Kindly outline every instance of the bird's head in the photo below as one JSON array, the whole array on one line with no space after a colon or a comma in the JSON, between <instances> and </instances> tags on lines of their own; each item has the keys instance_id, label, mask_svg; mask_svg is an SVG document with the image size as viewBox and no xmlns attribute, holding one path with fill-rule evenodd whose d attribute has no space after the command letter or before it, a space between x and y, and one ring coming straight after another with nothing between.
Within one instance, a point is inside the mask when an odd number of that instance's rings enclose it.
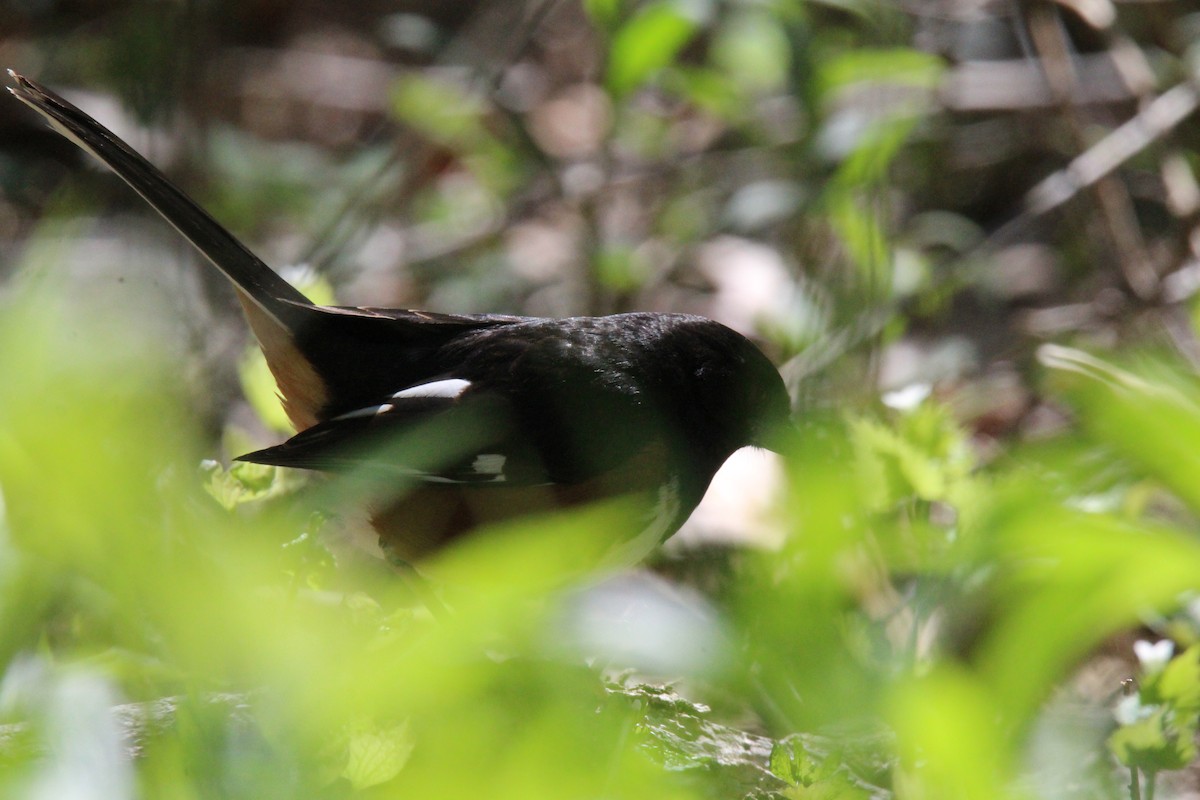
<instances>
[{"instance_id":1,"label":"bird's head","mask_svg":"<svg viewBox=\"0 0 1200 800\"><path fill-rule=\"evenodd\" d=\"M720 323L700 318L691 318L684 326L687 330L682 358L690 375L693 391L691 401L713 449L713 454L722 460L741 447L754 446L780 452L785 449L794 425L791 419L791 401L784 382L778 370L758 347L745 337Z\"/></svg>"}]
</instances>

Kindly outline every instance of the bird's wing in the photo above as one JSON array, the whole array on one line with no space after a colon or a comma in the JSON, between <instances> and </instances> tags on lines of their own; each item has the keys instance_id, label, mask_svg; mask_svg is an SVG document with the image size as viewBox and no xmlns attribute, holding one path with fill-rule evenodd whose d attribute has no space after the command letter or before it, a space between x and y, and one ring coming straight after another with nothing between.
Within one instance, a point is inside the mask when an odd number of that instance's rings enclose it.
<instances>
[{"instance_id":1,"label":"bird's wing","mask_svg":"<svg viewBox=\"0 0 1200 800\"><path fill-rule=\"evenodd\" d=\"M476 390L472 382L462 378L446 377L405 388L372 405L357 408L314 425L281 444L240 457L242 461L324 471L359 470L418 483L528 486L550 483L537 450L522 435L507 398L495 393Z\"/></svg>"}]
</instances>

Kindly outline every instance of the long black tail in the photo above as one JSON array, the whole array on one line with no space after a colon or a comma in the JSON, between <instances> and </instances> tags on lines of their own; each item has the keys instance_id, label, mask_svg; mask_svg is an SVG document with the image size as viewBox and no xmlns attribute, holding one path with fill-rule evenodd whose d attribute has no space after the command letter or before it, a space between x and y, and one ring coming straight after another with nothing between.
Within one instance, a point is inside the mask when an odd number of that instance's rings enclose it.
<instances>
[{"instance_id":1,"label":"long black tail","mask_svg":"<svg viewBox=\"0 0 1200 800\"><path fill-rule=\"evenodd\" d=\"M73 105L30 79L8 70L18 86L8 88L12 94L46 118L54 128L105 164L130 185L255 303L277 320L289 304L311 305L310 301L263 262L149 162L103 126Z\"/></svg>"}]
</instances>

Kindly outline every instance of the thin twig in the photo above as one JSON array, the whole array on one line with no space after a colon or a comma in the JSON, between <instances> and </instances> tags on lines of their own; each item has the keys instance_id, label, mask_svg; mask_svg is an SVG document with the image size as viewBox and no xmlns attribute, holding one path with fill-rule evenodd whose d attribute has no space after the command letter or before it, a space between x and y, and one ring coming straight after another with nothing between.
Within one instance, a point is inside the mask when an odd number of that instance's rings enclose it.
<instances>
[{"instance_id":1,"label":"thin twig","mask_svg":"<svg viewBox=\"0 0 1200 800\"><path fill-rule=\"evenodd\" d=\"M1196 89L1191 83L1180 83L1156 98L1134 116L1073 160L1064 168L1053 173L1030 190L1024 200L1025 213L1041 216L1059 207L1115 170L1169 133L1195 111L1200 102Z\"/></svg>"},{"instance_id":2,"label":"thin twig","mask_svg":"<svg viewBox=\"0 0 1200 800\"><path fill-rule=\"evenodd\" d=\"M1112 178L1110 169L1089 183L1107 227L1110 242L1117 254L1117 260L1129 286L1137 297L1148 299L1157 291L1158 282L1133 211L1133 204L1123 183ZM1087 142L1086 126L1078 106L1069 101L1079 82L1070 43L1057 10L1048 3L1036 5L1029 17L1030 32L1053 94L1059 99L1061 110L1080 146Z\"/></svg>"}]
</instances>

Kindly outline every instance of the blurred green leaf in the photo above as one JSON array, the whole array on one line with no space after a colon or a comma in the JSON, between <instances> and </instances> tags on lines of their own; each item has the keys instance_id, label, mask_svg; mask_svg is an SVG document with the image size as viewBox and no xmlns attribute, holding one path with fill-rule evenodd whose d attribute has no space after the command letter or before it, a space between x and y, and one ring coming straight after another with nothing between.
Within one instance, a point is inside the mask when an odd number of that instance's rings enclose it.
<instances>
[{"instance_id":1,"label":"blurred green leaf","mask_svg":"<svg viewBox=\"0 0 1200 800\"><path fill-rule=\"evenodd\" d=\"M635 250L614 245L603 249L595 255L593 266L597 278L604 287L616 292L631 292L640 287L650 275L650 268Z\"/></svg>"},{"instance_id":2,"label":"blurred green leaf","mask_svg":"<svg viewBox=\"0 0 1200 800\"><path fill-rule=\"evenodd\" d=\"M799 737L788 737L776 742L771 751L769 765L772 772L791 786L783 792L784 796L793 800L865 800L872 795L865 787L857 785L844 773L836 756L816 757L809 753Z\"/></svg>"},{"instance_id":3,"label":"blurred green leaf","mask_svg":"<svg viewBox=\"0 0 1200 800\"><path fill-rule=\"evenodd\" d=\"M692 38L711 14L707 0L653 0L642 5L634 15L615 33L609 52L609 61L606 81L611 92L619 97L631 92L673 61L678 53Z\"/></svg>"},{"instance_id":4,"label":"blurred green leaf","mask_svg":"<svg viewBox=\"0 0 1200 800\"><path fill-rule=\"evenodd\" d=\"M791 800L867 800L872 797L872 793L864 788L856 786L842 776L836 774L828 778L813 784L790 787L783 792L783 796Z\"/></svg>"},{"instance_id":5,"label":"blurred green leaf","mask_svg":"<svg viewBox=\"0 0 1200 800\"><path fill-rule=\"evenodd\" d=\"M664 79L664 84L699 108L725 120L739 120L745 112L744 98L740 92L738 85L727 76L714 69L701 67L680 66Z\"/></svg>"},{"instance_id":6,"label":"blurred green leaf","mask_svg":"<svg viewBox=\"0 0 1200 800\"><path fill-rule=\"evenodd\" d=\"M925 676L899 684L892 696L889 718L898 736L901 764L897 781L898 793L907 796L989 800L1024 796L1010 785L1012 751L1004 745L1006 738L1000 726L1002 696L993 695L989 688L964 671L943 664Z\"/></svg>"},{"instance_id":7,"label":"blurred green leaf","mask_svg":"<svg viewBox=\"0 0 1200 800\"><path fill-rule=\"evenodd\" d=\"M489 137L480 120L483 110L481 100L457 83L416 75L406 75L395 83L392 95L393 108L399 117L436 142L458 149L469 151L477 148Z\"/></svg>"},{"instance_id":8,"label":"blurred green leaf","mask_svg":"<svg viewBox=\"0 0 1200 800\"><path fill-rule=\"evenodd\" d=\"M869 189L881 185L896 157L918 123L932 90L942 75L943 66L938 58L913 50L902 49L883 51L856 50L843 52L822 62L817 82L823 102L831 112L820 134L823 152L840 162L830 188L834 215L841 215L843 227L850 218L846 216L848 198L840 196L850 189Z\"/></svg>"},{"instance_id":9,"label":"blurred green leaf","mask_svg":"<svg viewBox=\"0 0 1200 800\"><path fill-rule=\"evenodd\" d=\"M484 121L486 106L481 98L460 83L416 74L407 74L396 81L391 96L393 110L397 117L429 139L458 154L476 177L494 193L503 194L512 188L516 175L516 164L510 149L490 132Z\"/></svg>"},{"instance_id":10,"label":"blurred green leaf","mask_svg":"<svg viewBox=\"0 0 1200 800\"><path fill-rule=\"evenodd\" d=\"M853 634L854 599L872 580L871 567L860 555L869 535L865 505L858 493L858 483L845 477L853 469L846 427L836 420L813 419L805 428L804 445L789 463L788 519L789 536L780 552L746 554L732 589L731 607L747 644L743 666L758 695L759 708L771 724L785 731L809 730L842 718L850 708L854 717L872 715L887 684L882 675L892 666L876 662Z\"/></svg>"},{"instance_id":11,"label":"blurred green leaf","mask_svg":"<svg viewBox=\"0 0 1200 800\"><path fill-rule=\"evenodd\" d=\"M625 4L624 0L584 0L583 5L584 9L596 26L601 29L611 29L617 24L624 9Z\"/></svg>"},{"instance_id":12,"label":"blurred green leaf","mask_svg":"<svg viewBox=\"0 0 1200 800\"><path fill-rule=\"evenodd\" d=\"M278 497L294 491L304 481L297 473L272 466L236 461L229 469L225 469L217 462L209 460L202 464L202 470L207 476L205 487L209 494L226 509L231 510L245 503Z\"/></svg>"},{"instance_id":13,"label":"blurred green leaf","mask_svg":"<svg viewBox=\"0 0 1200 800\"><path fill-rule=\"evenodd\" d=\"M830 188L825 194L824 203L828 221L845 248L850 261L857 269L863 282L874 291L884 293L883 300L891 290L891 254L879 216L879 210L873 206L870 200L858 197L852 191L844 191L839 188Z\"/></svg>"},{"instance_id":14,"label":"blurred green leaf","mask_svg":"<svg viewBox=\"0 0 1200 800\"><path fill-rule=\"evenodd\" d=\"M936 87L945 68L944 62L938 57L918 50L906 48L882 49L856 48L845 50L822 60L820 65L819 80L820 91L827 97L831 94L860 83L874 83L931 90Z\"/></svg>"},{"instance_id":15,"label":"blurred green leaf","mask_svg":"<svg viewBox=\"0 0 1200 800\"><path fill-rule=\"evenodd\" d=\"M1200 645L1193 645L1170 661L1162 671L1144 680L1141 693L1145 702L1155 704L1168 704L1181 715L1200 713Z\"/></svg>"},{"instance_id":16,"label":"blurred green leaf","mask_svg":"<svg viewBox=\"0 0 1200 800\"><path fill-rule=\"evenodd\" d=\"M844 142L841 146L846 151L830 187L835 191L853 187L872 187L881 185L895 159L917 123L917 117L909 114L900 114L879 119L857 120L857 129L845 138L853 143L848 148Z\"/></svg>"},{"instance_id":17,"label":"blurred green leaf","mask_svg":"<svg viewBox=\"0 0 1200 800\"><path fill-rule=\"evenodd\" d=\"M1195 586L1200 569L1200 543L1192 535L1160 525L1135 524L1101 513L1083 513L1062 507L1030 482L1013 479L1013 483L998 489L976 535L988 544L996 561L992 601L1004 612L993 620L977 651L981 671L1016 722L1025 722L1068 666L1110 634L1137 621L1148 609L1170 608L1184 592Z\"/></svg>"},{"instance_id":18,"label":"blurred green leaf","mask_svg":"<svg viewBox=\"0 0 1200 800\"><path fill-rule=\"evenodd\" d=\"M409 724L405 723L384 727L367 724L354 726L344 734L344 746L346 754L346 764L341 774L354 788L359 790L386 782L397 776L410 757L415 743Z\"/></svg>"},{"instance_id":19,"label":"blurred green leaf","mask_svg":"<svg viewBox=\"0 0 1200 800\"><path fill-rule=\"evenodd\" d=\"M714 65L744 90L754 92L781 91L786 85L792 68L791 43L779 19L761 8L747 7L734 13L717 28L710 52Z\"/></svg>"},{"instance_id":20,"label":"blurred green leaf","mask_svg":"<svg viewBox=\"0 0 1200 800\"><path fill-rule=\"evenodd\" d=\"M911 412L900 415L898 423L895 427L864 417L851 419L851 429L859 467L862 472L864 496L872 496L877 510L889 508L904 499L914 496L923 500L955 502L957 492L974 467L974 460L966 438L945 410L934 403L923 403Z\"/></svg>"},{"instance_id":21,"label":"blurred green leaf","mask_svg":"<svg viewBox=\"0 0 1200 800\"><path fill-rule=\"evenodd\" d=\"M1038 352L1042 363L1050 369L1053 384L1078 407L1082 423L1094 437L1119 450L1125 456L1174 492L1195 511L1200 510L1200 450L1195 446L1200 440L1200 406L1194 398L1200 397L1200 388L1194 380L1144 358L1136 371L1112 364L1084 351L1048 344Z\"/></svg>"},{"instance_id":22,"label":"blurred green leaf","mask_svg":"<svg viewBox=\"0 0 1200 800\"><path fill-rule=\"evenodd\" d=\"M1163 770L1177 770L1186 767L1193 762L1197 754L1195 739L1196 729L1195 723L1178 725L1176 713L1167 707L1157 709L1151 716L1132 724L1121 726L1109 737L1108 746L1122 764L1151 774Z\"/></svg>"},{"instance_id":23,"label":"blurred green leaf","mask_svg":"<svg viewBox=\"0 0 1200 800\"><path fill-rule=\"evenodd\" d=\"M202 201L208 210L240 236L279 218L307 218L330 193L329 188L335 174L332 164L313 146L293 143L266 142L233 129L217 128L207 138L206 169L211 171Z\"/></svg>"}]
</instances>

